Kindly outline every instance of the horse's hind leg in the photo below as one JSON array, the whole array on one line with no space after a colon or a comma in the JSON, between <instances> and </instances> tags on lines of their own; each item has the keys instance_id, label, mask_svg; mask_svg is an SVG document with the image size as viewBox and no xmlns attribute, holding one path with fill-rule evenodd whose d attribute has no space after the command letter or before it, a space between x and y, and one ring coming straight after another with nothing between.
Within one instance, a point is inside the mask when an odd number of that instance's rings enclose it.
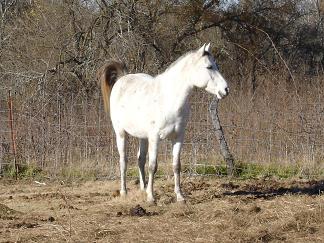
<instances>
[{"instance_id":1,"label":"horse's hind leg","mask_svg":"<svg viewBox=\"0 0 324 243\"><path fill-rule=\"evenodd\" d=\"M124 196L127 194L126 183L126 171L127 167L126 148L126 136L125 131L119 131L121 132L116 132L116 136L117 146L120 158L120 166L121 182L120 196Z\"/></svg>"},{"instance_id":2,"label":"horse's hind leg","mask_svg":"<svg viewBox=\"0 0 324 243\"><path fill-rule=\"evenodd\" d=\"M181 149L183 142L183 138L178 138L172 141L173 147L173 152L172 150L173 156L173 168L175 184L174 190L176 194L177 198L177 201L183 201L185 200L182 193L180 186L180 173L181 169L180 156Z\"/></svg>"},{"instance_id":3,"label":"horse's hind leg","mask_svg":"<svg viewBox=\"0 0 324 243\"><path fill-rule=\"evenodd\" d=\"M148 149L149 151L149 164L148 168L149 174L149 178L147 188L146 190L147 194L147 201L149 202L153 202L155 201L153 193L153 188L154 176L157 170L157 155L159 139L157 138L150 138L149 141Z\"/></svg>"},{"instance_id":4,"label":"horse's hind leg","mask_svg":"<svg viewBox=\"0 0 324 243\"><path fill-rule=\"evenodd\" d=\"M148 147L148 140L146 139L139 139L139 145L138 158L139 174L140 184L140 188L143 192L145 189L145 166L146 158Z\"/></svg>"}]
</instances>

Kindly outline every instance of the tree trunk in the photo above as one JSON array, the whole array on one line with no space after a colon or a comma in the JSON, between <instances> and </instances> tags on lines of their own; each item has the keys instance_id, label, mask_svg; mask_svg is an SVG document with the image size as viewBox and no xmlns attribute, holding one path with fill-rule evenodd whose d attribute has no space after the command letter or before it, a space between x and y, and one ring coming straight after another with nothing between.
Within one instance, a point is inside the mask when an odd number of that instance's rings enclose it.
<instances>
[{"instance_id":1,"label":"tree trunk","mask_svg":"<svg viewBox=\"0 0 324 243\"><path fill-rule=\"evenodd\" d=\"M214 128L215 133L220 145L220 151L226 163L227 167L227 173L230 177L234 175L234 159L232 155L229 150L224 134L218 115L218 109L217 111L218 105L218 99L215 97L212 101L210 105L209 110Z\"/></svg>"}]
</instances>

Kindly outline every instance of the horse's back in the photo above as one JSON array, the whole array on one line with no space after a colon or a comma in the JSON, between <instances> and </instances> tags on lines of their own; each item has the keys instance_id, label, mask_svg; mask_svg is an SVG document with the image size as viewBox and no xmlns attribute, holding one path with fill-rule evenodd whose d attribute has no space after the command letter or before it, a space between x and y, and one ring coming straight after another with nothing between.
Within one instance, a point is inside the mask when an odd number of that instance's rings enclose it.
<instances>
[{"instance_id":1,"label":"horse's back","mask_svg":"<svg viewBox=\"0 0 324 243\"><path fill-rule=\"evenodd\" d=\"M125 96L129 96L138 92L142 92L149 91L148 89L152 86L153 78L152 76L143 73L139 73L137 74L129 74L122 77L117 81L112 90L112 95L111 99L115 99L118 100Z\"/></svg>"},{"instance_id":2,"label":"horse's back","mask_svg":"<svg viewBox=\"0 0 324 243\"><path fill-rule=\"evenodd\" d=\"M145 74L139 73L137 74L129 74L122 77L117 81L112 90L110 101L111 106L110 108L112 121L114 128L120 127L136 137L146 137L148 128L150 126L150 122L148 118L154 118L158 109L158 105L155 101L158 95L159 90L158 89L157 84L152 76Z\"/></svg>"}]
</instances>

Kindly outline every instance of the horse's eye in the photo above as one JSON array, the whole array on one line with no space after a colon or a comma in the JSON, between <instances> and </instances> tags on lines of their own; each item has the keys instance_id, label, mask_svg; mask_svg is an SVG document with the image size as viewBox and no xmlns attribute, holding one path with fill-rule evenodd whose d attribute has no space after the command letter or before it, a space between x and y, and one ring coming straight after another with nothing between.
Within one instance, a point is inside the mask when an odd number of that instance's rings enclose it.
<instances>
[{"instance_id":1,"label":"horse's eye","mask_svg":"<svg viewBox=\"0 0 324 243\"><path fill-rule=\"evenodd\" d=\"M213 69L213 66L211 65L206 68L208 69Z\"/></svg>"}]
</instances>

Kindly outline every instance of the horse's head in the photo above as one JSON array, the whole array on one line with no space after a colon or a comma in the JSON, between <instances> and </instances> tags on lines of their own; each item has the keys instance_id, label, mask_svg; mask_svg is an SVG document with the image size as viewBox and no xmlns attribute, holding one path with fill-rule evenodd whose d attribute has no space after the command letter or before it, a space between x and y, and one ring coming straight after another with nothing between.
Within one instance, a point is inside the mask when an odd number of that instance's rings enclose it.
<instances>
[{"instance_id":1,"label":"horse's head","mask_svg":"<svg viewBox=\"0 0 324 243\"><path fill-rule=\"evenodd\" d=\"M201 48L196 51L192 53L193 57L193 64L194 68L192 68L193 75L191 76L193 85L199 88L203 88L210 93L216 95L218 99L225 97L229 92L228 84L219 71L218 67L210 51L210 44L204 44Z\"/></svg>"}]
</instances>

